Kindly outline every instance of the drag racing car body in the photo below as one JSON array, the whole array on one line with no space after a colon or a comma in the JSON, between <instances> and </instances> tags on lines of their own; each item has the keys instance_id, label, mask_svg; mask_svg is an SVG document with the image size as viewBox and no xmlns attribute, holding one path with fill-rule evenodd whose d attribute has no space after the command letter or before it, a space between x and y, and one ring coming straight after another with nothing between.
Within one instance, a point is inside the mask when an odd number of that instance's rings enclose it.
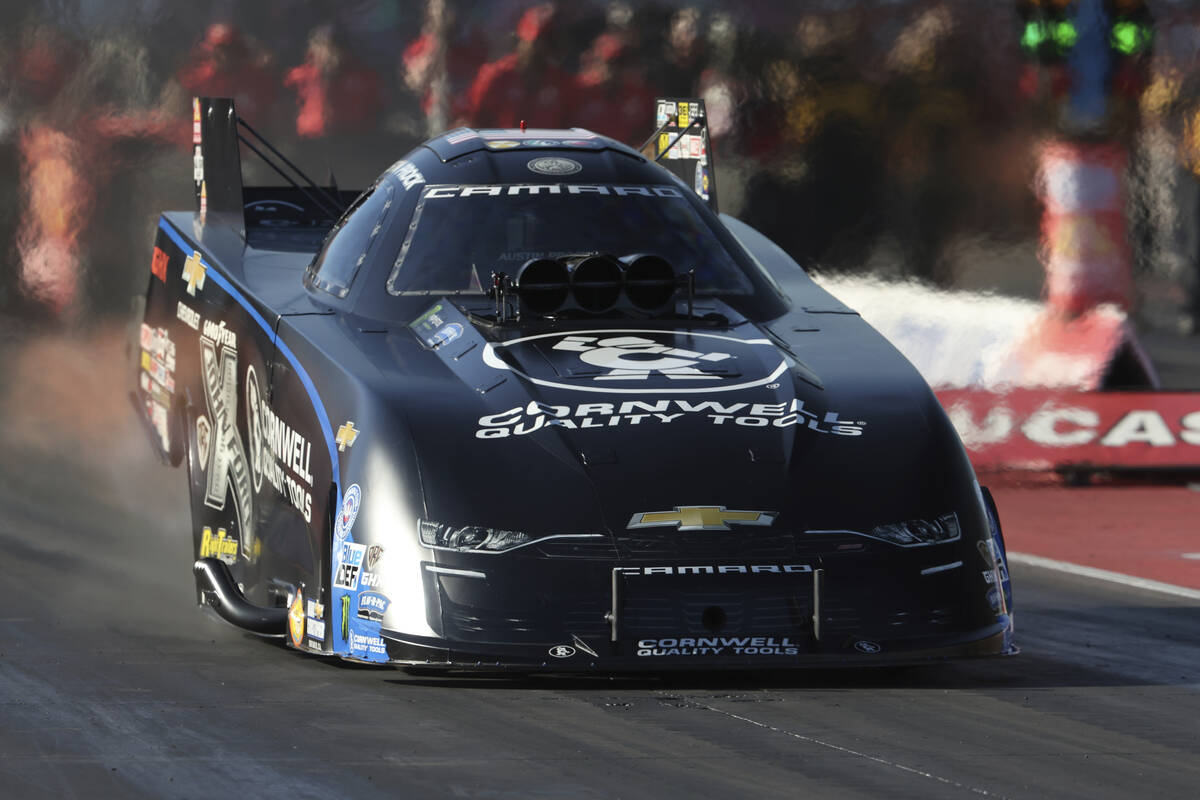
<instances>
[{"instance_id":1,"label":"drag racing car body","mask_svg":"<svg viewBox=\"0 0 1200 800\"><path fill-rule=\"evenodd\" d=\"M672 101L647 154L584 130L456 130L429 141L389 168L362 194L309 186L242 187L238 143L262 152L227 100L195 102L197 211L165 213L160 220L140 333L136 403L163 459L187 467L198 599L230 622L309 652L404 665L601 670L874 664L1013 652L1010 594L998 519L937 399L908 362L853 312L821 289L778 247L736 219L717 215L702 105ZM694 184L658 161L691 135L704 137L673 152L698 164Z\"/></svg>"}]
</instances>

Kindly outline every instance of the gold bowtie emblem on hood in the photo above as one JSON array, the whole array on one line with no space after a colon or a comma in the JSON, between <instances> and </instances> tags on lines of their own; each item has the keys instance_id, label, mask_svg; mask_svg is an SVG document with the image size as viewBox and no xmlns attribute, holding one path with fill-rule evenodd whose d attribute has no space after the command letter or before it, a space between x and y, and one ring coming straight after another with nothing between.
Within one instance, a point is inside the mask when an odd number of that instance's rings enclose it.
<instances>
[{"instance_id":1,"label":"gold bowtie emblem on hood","mask_svg":"<svg viewBox=\"0 0 1200 800\"><path fill-rule=\"evenodd\" d=\"M651 527L675 527L680 531L701 530L731 530L729 523L741 525L770 526L778 514L774 512L737 510L729 510L722 506L677 506L673 511L645 512L634 514L626 528L632 529Z\"/></svg>"}]
</instances>

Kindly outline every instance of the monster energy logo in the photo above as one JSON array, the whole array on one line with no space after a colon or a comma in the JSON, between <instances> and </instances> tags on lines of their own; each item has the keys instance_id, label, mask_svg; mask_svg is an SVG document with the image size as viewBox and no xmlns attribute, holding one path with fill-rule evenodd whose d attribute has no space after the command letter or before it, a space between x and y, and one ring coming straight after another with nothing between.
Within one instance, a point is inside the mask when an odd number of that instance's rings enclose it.
<instances>
[{"instance_id":1,"label":"monster energy logo","mask_svg":"<svg viewBox=\"0 0 1200 800\"><path fill-rule=\"evenodd\" d=\"M205 504L219 510L224 509L231 476L236 514L241 528L241 554L248 559L253 559L255 539L250 474L244 449L236 427L237 397L236 389L237 356L236 349L227 345L221 345L219 358L214 340L201 336L200 343L205 396L213 427L212 440L209 450Z\"/></svg>"},{"instance_id":2,"label":"monster energy logo","mask_svg":"<svg viewBox=\"0 0 1200 800\"><path fill-rule=\"evenodd\" d=\"M349 628L350 596L344 594L341 598L341 634L343 641L349 640Z\"/></svg>"}]
</instances>

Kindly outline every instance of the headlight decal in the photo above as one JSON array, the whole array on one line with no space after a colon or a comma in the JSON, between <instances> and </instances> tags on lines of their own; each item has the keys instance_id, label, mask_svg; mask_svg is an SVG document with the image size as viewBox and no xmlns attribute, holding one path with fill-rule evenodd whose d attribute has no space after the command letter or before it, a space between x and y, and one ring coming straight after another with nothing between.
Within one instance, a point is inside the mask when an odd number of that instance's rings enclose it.
<instances>
[{"instance_id":1,"label":"headlight decal","mask_svg":"<svg viewBox=\"0 0 1200 800\"><path fill-rule=\"evenodd\" d=\"M806 530L807 534L851 534L886 542L901 547L908 548L948 543L961 540L961 528L956 513L951 512L940 516L933 520L912 520L878 526L867 532L844 529L818 530Z\"/></svg>"},{"instance_id":2,"label":"headlight decal","mask_svg":"<svg viewBox=\"0 0 1200 800\"><path fill-rule=\"evenodd\" d=\"M485 554L495 554L512 551L533 544L555 539L603 538L604 534L555 534L544 536L536 536L526 533L482 526L457 526L418 518L417 527L420 540L423 545L432 549Z\"/></svg>"}]
</instances>

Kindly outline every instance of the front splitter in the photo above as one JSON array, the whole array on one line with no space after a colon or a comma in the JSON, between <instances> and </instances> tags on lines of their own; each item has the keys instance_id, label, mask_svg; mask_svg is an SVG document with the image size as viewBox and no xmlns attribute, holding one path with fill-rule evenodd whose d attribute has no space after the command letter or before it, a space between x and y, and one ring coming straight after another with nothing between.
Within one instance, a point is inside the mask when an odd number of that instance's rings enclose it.
<instances>
[{"instance_id":1,"label":"front splitter","mask_svg":"<svg viewBox=\"0 0 1200 800\"><path fill-rule=\"evenodd\" d=\"M757 651L749 654L723 652L652 655L635 654L606 652L579 640L568 643L522 644L465 643L425 638L388 630L380 631L387 646L390 663L399 666L415 666L453 670L577 672L653 672L686 670L727 671L843 668L917 665L949 660L1009 656L1020 652L1011 642L1011 627L1005 623L998 624L957 636L879 642L855 641L837 649L807 650L794 655L764 654L758 651L780 649L778 640L764 640L761 646L747 645L741 649ZM703 648L640 648L644 651L705 649ZM740 637L748 642L755 637Z\"/></svg>"}]
</instances>

